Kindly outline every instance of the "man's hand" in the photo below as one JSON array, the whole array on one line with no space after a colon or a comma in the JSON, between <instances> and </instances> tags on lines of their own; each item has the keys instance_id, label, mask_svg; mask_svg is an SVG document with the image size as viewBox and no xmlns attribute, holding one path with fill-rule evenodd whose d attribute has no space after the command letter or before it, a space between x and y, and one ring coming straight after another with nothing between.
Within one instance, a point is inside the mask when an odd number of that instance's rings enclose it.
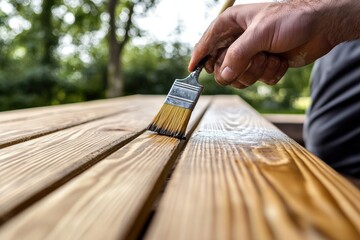
<instances>
[{"instance_id":1,"label":"man's hand","mask_svg":"<svg viewBox=\"0 0 360 240\"><path fill-rule=\"evenodd\" d=\"M214 72L216 81L222 85L231 85L238 88L244 88L251 85L259 79L264 82L271 85L277 83L289 67L299 67L309 64L330 51L333 47L345 39L331 39L332 34L336 29L333 22L337 16L336 10L330 9L330 5L336 9L341 7L343 11L345 6L332 6L331 4L336 4L331 0L322 1L316 0L295 0L287 2L239 5L229 8L211 24L195 47L189 66L189 71L193 70L198 62L207 55L211 56L205 67L209 73ZM348 2L353 0L342 0L341 2Z\"/></svg>"}]
</instances>

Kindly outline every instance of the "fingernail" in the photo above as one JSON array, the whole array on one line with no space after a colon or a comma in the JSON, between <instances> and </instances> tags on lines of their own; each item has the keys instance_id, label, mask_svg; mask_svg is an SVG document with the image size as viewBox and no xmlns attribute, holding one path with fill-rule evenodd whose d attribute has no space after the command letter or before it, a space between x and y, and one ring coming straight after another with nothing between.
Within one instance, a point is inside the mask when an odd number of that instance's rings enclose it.
<instances>
[{"instance_id":1,"label":"fingernail","mask_svg":"<svg viewBox=\"0 0 360 240\"><path fill-rule=\"evenodd\" d=\"M221 73L221 78L227 81L232 80L233 80L235 76L235 72L229 67L228 66L224 68Z\"/></svg>"}]
</instances>

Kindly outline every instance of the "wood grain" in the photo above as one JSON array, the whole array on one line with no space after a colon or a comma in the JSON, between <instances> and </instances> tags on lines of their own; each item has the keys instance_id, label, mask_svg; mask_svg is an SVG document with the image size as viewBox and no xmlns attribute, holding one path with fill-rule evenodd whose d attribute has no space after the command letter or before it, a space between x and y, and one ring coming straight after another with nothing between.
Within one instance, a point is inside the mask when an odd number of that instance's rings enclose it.
<instances>
[{"instance_id":1,"label":"wood grain","mask_svg":"<svg viewBox=\"0 0 360 240\"><path fill-rule=\"evenodd\" d=\"M155 112L159 109L163 102L164 97L156 97L149 99L145 97L131 108L119 114L102 119L59 131L51 134L1 149L0 152L0 223L4 222L10 217L17 213L42 196L92 165L125 144L134 137L141 133L151 121Z\"/></svg>"},{"instance_id":2,"label":"wood grain","mask_svg":"<svg viewBox=\"0 0 360 240\"><path fill-rule=\"evenodd\" d=\"M111 105L115 102L122 101L128 101L130 102L135 99L141 97L147 97L143 95L131 95L133 96L128 96L120 98L112 99L105 99L89 101L76 103L48 106L39 107L22 109L17 110L7 111L0 112L0 124L8 122L22 121L35 118L57 114L60 112L63 113L75 112L84 108L94 107L107 105ZM154 97L156 96L151 96Z\"/></svg>"},{"instance_id":3,"label":"wood grain","mask_svg":"<svg viewBox=\"0 0 360 240\"><path fill-rule=\"evenodd\" d=\"M199 127L193 134L181 156L145 238L146 239L292 239L360 239L360 192L346 180L266 121L237 98L231 97L218 97L206 113Z\"/></svg>"},{"instance_id":4,"label":"wood grain","mask_svg":"<svg viewBox=\"0 0 360 240\"><path fill-rule=\"evenodd\" d=\"M146 132L128 144L69 182L64 186L43 199L33 206L6 223L0 231L0 239L22 239L26 238L35 239L131 239L138 235L159 191L174 163L176 156L185 142L177 139L158 135L151 132ZM194 128L209 102L209 98L202 97L199 101L193 113L188 128ZM126 121L132 120L133 116L125 116Z\"/></svg>"},{"instance_id":5,"label":"wood grain","mask_svg":"<svg viewBox=\"0 0 360 240\"><path fill-rule=\"evenodd\" d=\"M147 97L134 96L117 99L95 101L49 107L45 107L33 109L29 109L0 113L0 148L1 148L38 137L64 129L95 120L126 111L129 111L133 108L138 108Z\"/></svg>"}]
</instances>

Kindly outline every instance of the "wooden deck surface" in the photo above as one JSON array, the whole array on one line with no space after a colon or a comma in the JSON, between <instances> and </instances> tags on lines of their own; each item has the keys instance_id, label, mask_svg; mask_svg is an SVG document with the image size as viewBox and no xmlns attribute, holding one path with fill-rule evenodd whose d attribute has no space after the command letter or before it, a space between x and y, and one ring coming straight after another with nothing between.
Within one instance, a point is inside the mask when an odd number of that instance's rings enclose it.
<instances>
[{"instance_id":1,"label":"wooden deck surface","mask_svg":"<svg viewBox=\"0 0 360 240\"><path fill-rule=\"evenodd\" d=\"M239 98L235 96L202 96L193 112L188 128L186 141L158 135L144 130L163 104L165 96L138 96L127 97L76 104L13 111L0 113L0 239L244 239L360 239L360 191L349 182L270 123Z\"/></svg>"}]
</instances>

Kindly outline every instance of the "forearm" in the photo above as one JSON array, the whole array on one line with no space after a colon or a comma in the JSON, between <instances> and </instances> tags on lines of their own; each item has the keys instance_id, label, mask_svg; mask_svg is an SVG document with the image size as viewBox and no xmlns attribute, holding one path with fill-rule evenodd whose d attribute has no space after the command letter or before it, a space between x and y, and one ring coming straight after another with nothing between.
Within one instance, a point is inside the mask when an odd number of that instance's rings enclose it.
<instances>
[{"instance_id":1,"label":"forearm","mask_svg":"<svg viewBox=\"0 0 360 240\"><path fill-rule=\"evenodd\" d=\"M320 19L319 26L319 30L325 35L329 42L333 47L342 42L347 41L355 40L360 38L360 0L289 0L285 2L290 8L298 8L307 9L311 11L315 11L315 13Z\"/></svg>"},{"instance_id":2,"label":"forearm","mask_svg":"<svg viewBox=\"0 0 360 240\"><path fill-rule=\"evenodd\" d=\"M360 0L324 0L324 2L329 2L330 8L331 6L331 11L328 13L333 15L328 18L333 20L328 22L329 36L329 40L332 44L336 45L344 41L348 41L353 40L360 38Z\"/></svg>"}]
</instances>

